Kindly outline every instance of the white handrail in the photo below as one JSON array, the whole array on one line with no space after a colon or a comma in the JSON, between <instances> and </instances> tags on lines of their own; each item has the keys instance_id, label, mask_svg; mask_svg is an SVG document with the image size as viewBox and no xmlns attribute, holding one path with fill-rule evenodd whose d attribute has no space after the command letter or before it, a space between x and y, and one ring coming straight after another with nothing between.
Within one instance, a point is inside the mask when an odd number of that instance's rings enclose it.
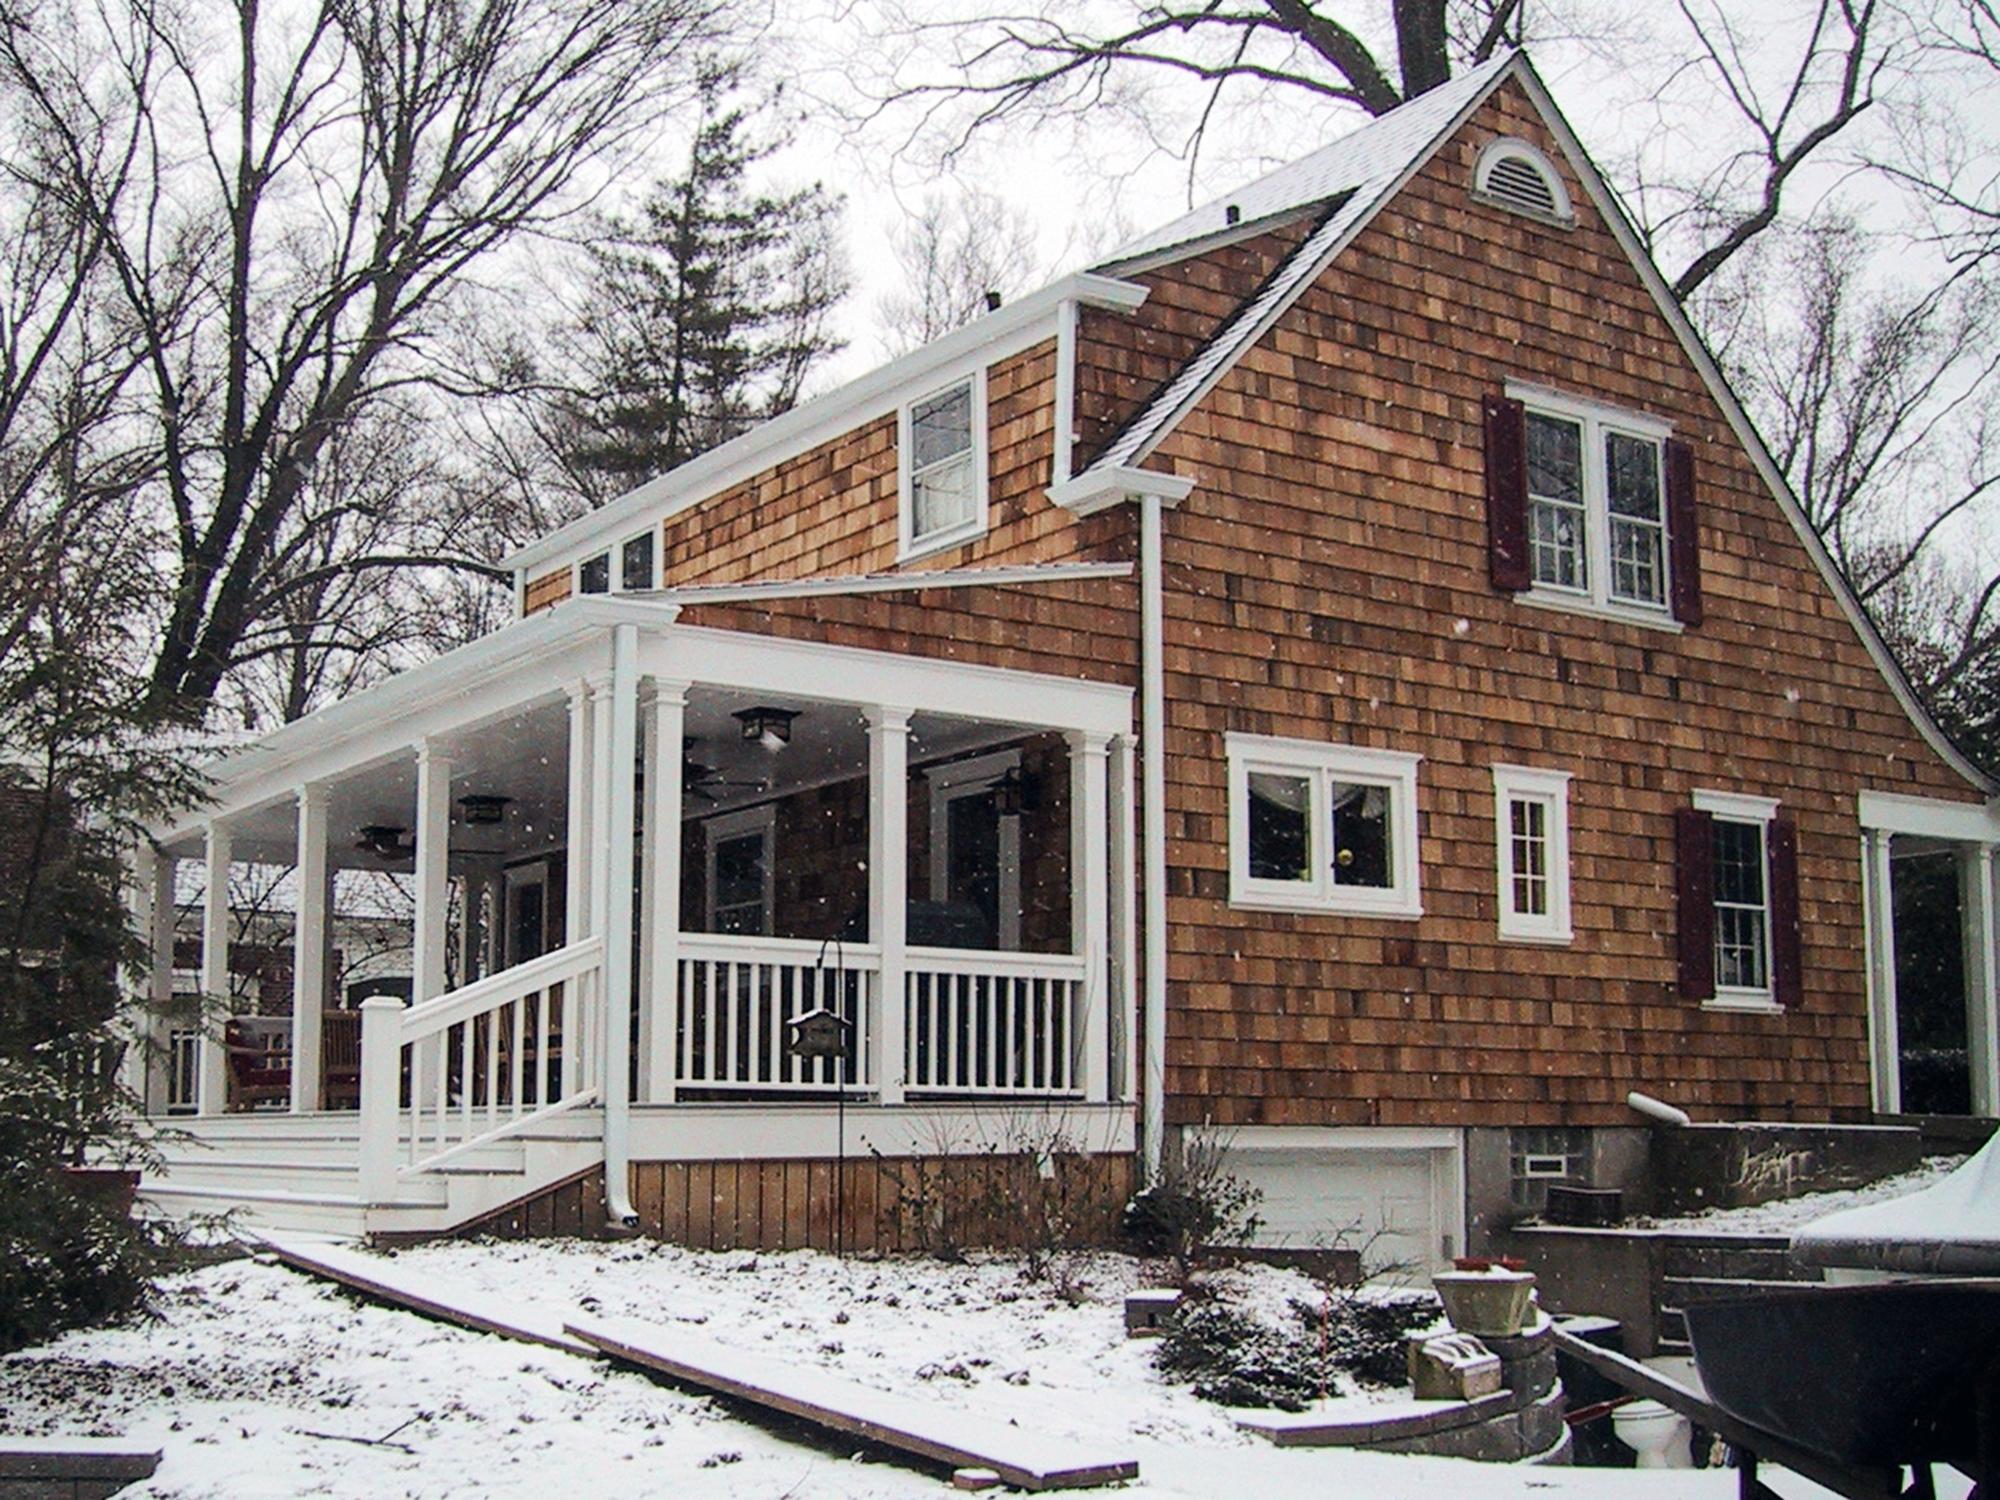
<instances>
[{"instance_id":1,"label":"white handrail","mask_svg":"<svg viewBox=\"0 0 2000 1500\"><path fill-rule=\"evenodd\" d=\"M414 1041L433 1034L522 995L560 983L596 965L602 959L602 939L589 937L500 971L474 983L411 1006L402 1012L404 1042Z\"/></svg>"},{"instance_id":2,"label":"white handrail","mask_svg":"<svg viewBox=\"0 0 2000 1500\"><path fill-rule=\"evenodd\" d=\"M733 961L763 959L782 962L816 962L823 956L827 965L852 969L872 966L880 958L880 946L867 942L773 937L756 935L692 933L683 931L678 944L680 956Z\"/></svg>"},{"instance_id":3,"label":"white handrail","mask_svg":"<svg viewBox=\"0 0 2000 1500\"><path fill-rule=\"evenodd\" d=\"M1046 954L912 946L905 951L908 968L945 972L1030 978L1081 980L1085 976L1087 964L1083 956L1067 954Z\"/></svg>"}]
</instances>

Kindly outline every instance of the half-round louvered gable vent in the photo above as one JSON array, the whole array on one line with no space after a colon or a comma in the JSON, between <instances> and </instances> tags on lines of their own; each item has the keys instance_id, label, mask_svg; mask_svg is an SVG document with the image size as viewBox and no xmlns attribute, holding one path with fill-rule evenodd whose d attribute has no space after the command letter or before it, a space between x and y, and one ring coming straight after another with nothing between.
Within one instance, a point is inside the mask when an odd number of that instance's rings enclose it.
<instances>
[{"instance_id":1,"label":"half-round louvered gable vent","mask_svg":"<svg viewBox=\"0 0 2000 1500\"><path fill-rule=\"evenodd\" d=\"M1476 195L1497 205L1546 222L1567 225L1573 222L1571 202L1560 176L1545 156L1526 142L1510 138L1495 140L1482 152L1474 174L1473 188Z\"/></svg>"}]
</instances>

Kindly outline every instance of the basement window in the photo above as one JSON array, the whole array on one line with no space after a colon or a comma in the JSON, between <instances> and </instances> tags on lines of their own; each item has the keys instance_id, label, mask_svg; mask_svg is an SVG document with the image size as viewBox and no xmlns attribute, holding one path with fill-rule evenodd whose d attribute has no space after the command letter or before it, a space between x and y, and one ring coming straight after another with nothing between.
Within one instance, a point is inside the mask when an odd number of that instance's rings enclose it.
<instances>
[{"instance_id":1,"label":"basement window","mask_svg":"<svg viewBox=\"0 0 2000 1500\"><path fill-rule=\"evenodd\" d=\"M1552 225L1571 228L1575 218L1570 198L1559 173L1544 154L1522 139L1508 137L1491 142L1480 155L1473 177L1473 195L1478 199Z\"/></svg>"}]
</instances>

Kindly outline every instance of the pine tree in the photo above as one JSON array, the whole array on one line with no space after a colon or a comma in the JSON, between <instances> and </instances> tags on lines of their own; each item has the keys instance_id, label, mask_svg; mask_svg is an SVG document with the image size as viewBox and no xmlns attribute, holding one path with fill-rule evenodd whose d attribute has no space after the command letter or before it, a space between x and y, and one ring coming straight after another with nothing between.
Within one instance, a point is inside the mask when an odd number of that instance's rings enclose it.
<instances>
[{"instance_id":1,"label":"pine tree","mask_svg":"<svg viewBox=\"0 0 2000 1500\"><path fill-rule=\"evenodd\" d=\"M738 102L741 81L735 69L712 71L701 88L701 114L684 174L655 185L634 217L610 223L604 244L592 252L589 292L576 332L584 392L567 403L574 463L617 489L675 467L796 403L811 367L842 347L828 322L848 286L836 235L842 200L817 184L777 194L751 190L750 172L786 145L783 135L758 135L753 117L767 111Z\"/></svg>"}]
</instances>

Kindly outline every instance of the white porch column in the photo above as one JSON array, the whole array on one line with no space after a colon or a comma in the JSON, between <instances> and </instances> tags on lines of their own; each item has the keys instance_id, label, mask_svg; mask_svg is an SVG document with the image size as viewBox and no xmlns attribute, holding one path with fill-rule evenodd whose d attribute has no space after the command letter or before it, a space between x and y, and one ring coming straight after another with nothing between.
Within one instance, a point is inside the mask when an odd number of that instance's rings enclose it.
<instances>
[{"instance_id":1,"label":"white porch column","mask_svg":"<svg viewBox=\"0 0 2000 1500\"><path fill-rule=\"evenodd\" d=\"M641 1099L653 1102L673 1102L677 1088L676 1043L679 1027L678 944L681 920L683 760L681 751L685 730L687 682L655 679L644 717L646 809L642 904L645 912L640 991Z\"/></svg>"},{"instance_id":2,"label":"white porch column","mask_svg":"<svg viewBox=\"0 0 2000 1500\"><path fill-rule=\"evenodd\" d=\"M905 954L907 929L908 805L908 734L911 710L874 705L867 710L870 763L869 884L869 937L880 949L880 986L874 1011L873 1071L878 1097L883 1104L899 1104L903 1101L907 1063Z\"/></svg>"},{"instance_id":3,"label":"white porch column","mask_svg":"<svg viewBox=\"0 0 2000 1500\"><path fill-rule=\"evenodd\" d=\"M593 727L589 685L581 680L568 685L569 724L563 945L573 943L588 935L591 794L593 763Z\"/></svg>"},{"instance_id":4,"label":"white porch column","mask_svg":"<svg viewBox=\"0 0 2000 1500\"><path fill-rule=\"evenodd\" d=\"M328 976L328 937L331 877L328 840L328 796L323 784L307 784L297 794L296 882L298 895L294 929L292 1074L290 1108L295 1114L320 1108L322 1019Z\"/></svg>"},{"instance_id":5,"label":"white porch column","mask_svg":"<svg viewBox=\"0 0 2000 1500\"><path fill-rule=\"evenodd\" d=\"M1896 1007L1896 971L1890 850L1892 835L1883 830L1864 828L1861 835L1864 925L1871 1067L1875 1110L1881 1113L1898 1114L1901 1108L1899 1035Z\"/></svg>"},{"instance_id":6,"label":"white porch column","mask_svg":"<svg viewBox=\"0 0 2000 1500\"><path fill-rule=\"evenodd\" d=\"M219 821L211 819L206 826L205 844L207 885L204 903L201 984L204 1005L198 1049L197 1110L200 1115L219 1114L227 1110L227 1065L222 1028L232 1011L228 957L232 915L230 905L231 835ZM219 1000L221 1012L211 1013L208 1008L212 999Z\"/></svg>"},{"instance_id":7,"label":"white porch column","mask_svg":"<svg viewBox=\"0 0 2000 1500\"><path fill-rule=\"evenodd\" d=\"M2000 846L1969 843L1961 848L1960 862L1962 931L1964 944L1964 986L1968 1017L1968 1054L1970 1067L1972 1113L1990 1116L2000 1111L2000 953L1995 950L2000 941L2000 917L1996 917L1996 881L1995 858Z\"/></svg>"},{"instance_id":8,"label":"white porch column","mask_svg":"<svg viewBox=\"0 0 2000 1500\"><path fill-rule=\"evenodd\" d=\"M147 935L149 961L146 982L147 1024L139 1033L145 1071L143 1102L147 1114L164 1114L167 1107L173 1062L171 1024L167 1016L174 997L174 947L177 935L175 898L179 860L171 855L155 854L150 863L150 891L146 909L149 924L141 930Z\"/></svg>"},{"instance_id":9,"label":"white porch column","mask_svg":"<svg viewBox=\"0 0 2000 1500\"><path fill-rule=\"evenodd\" d=\"M634 955L636 771L638 718L637 626L618 625L613 634L613 671L607 694L600 700L605 769L603 838L602 879L607 891L602 916L605 944L602 1001L604 1031L602 1095L605 1114L604 1138L607 1215L614 1226L638 1222L629 1197L629 1123L631 1092Z\"/></svg>"},{"instance_id":10,"label":"white porch column","mask_svg":"<svg viewBox=\"0 0 2000 1500\"><path fill-rule=\"evenodd\" d=\"M1110 1036L1108 806L1108 764L1110 736L1101 733L1071 732L1068 736L1070 774L1071 934L1073 948L1085 958L1085 983L1080 1002L1080 1036L1070 1042L1079 1064L1085 1100L1098 1103L1110 1098L1109 1040Z\"/></svg>"},{"instance_id":11,"label":"white porch column","mask_svg":"<svg viewBox=\"0 0 2000 1500\"><path fill-rule=\"evenodd\" d=\"M446 969L451 761L428 739L418 747L415 828L415 913L413 943L413 1004L422 1004L446 993Z\"/></svg>"},{"instance_id":12,"label":"white porch column","mask_svg":"<svg viewBox=\"0 0 2000 1500\"><path fill-rule=\"evenodd\" d=\"M1110 760L1109 797L1111 822L1109 859L1111 986L1109 1004L1114 1021L1111 1063L1115 1097L1128 1101L1136 1096L1136 908L1136 811L1133 738L1128 732L1114 739Z\"/></svg>"},{"instance_id":13,"label":"white porch column","mask_svg":"<svg viewBox=\"0 0 2000 1500\"><path fill-rule=\"evenodd\" d=\"M608 926L613 872L609 854L613 780L612 737L613 698L610 677L595 673L589 681L590 748L589 853L586 881L588 911L586 932L606 939L605 957L597 981L597 1005L579 1005L581 1047L577 1054L578 1072L571 1089L589 1087L587 1077L604 1061L605 1043L601 1027L605 1025L610 937ZM609 1081L600 1075L597 1079L601 1100L609 1097ZM579 985L579 1000L583 1000L583 988Z\"/></svg>"},{"instance_id":14,"label":"white porch column","mask_svg":"<svg viewBox=\"0 0 2000 1500\"><path fill-rule=\"evenodd\" d=\"M143 970L120 978L125 981L126 1015L122 1026L127 1040L120 1062L121 1081L142 1114L152 1112L149 1101L150 1059L155 1050L156 1012L152 1004L153 978L157 963L155 904L157 898L156 867L161 862L151 844L142 837L132 850L125 888L130 931L143 935L147 945L148 960Z\"/></svg>"}]
</instances>

